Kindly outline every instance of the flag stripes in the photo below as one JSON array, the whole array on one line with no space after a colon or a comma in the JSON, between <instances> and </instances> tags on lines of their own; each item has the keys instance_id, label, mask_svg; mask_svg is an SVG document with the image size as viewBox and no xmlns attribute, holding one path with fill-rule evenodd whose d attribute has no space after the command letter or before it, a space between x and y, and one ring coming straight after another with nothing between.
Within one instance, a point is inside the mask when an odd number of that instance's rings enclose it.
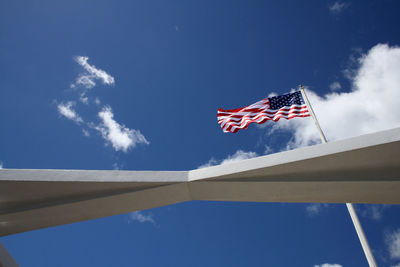
<instances>
[{"instance_id":1,"label":"flag stripes","mask_svg":"<svg viewBox=\"0 0 400 267\"><path fill-rule=\"evenodd\" d=\"M270 98L266 98L251 105L242 108L229 110L218 109L217 118L223 132L230 132L235 133L240 129L245 129L252 123L256 123L260 124L270 120L277 122L280 118L289 119L296 117L306 117L310 116L307 106L302 97L300 92L297 92ZM271 102L273 102L276 109L271 109Z\"/></svg>"}]
</instances>

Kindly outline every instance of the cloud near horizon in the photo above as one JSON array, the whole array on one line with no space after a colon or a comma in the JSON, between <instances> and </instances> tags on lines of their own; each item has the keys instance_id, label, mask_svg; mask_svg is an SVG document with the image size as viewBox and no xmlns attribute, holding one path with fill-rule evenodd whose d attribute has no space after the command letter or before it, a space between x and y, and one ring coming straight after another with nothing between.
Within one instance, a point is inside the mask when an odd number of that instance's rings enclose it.
<instances>
[{"instance_id":1,"label":"cloud near horizon","mask_svg":"<svg viewBox=\"0 0 400 267\"><path fill-rule=\"evenodd\" d=\"M103 138L112 145L112 146L116 151L120 151L127 152L130 148L134 148L138 144L149 144L145 137L141 134L139 130L130 129L125 126L120 124L114 120L114 115L110 106L104 106L98 115L102 122L94 128L101 133Z\"/></svg>"},{"instance_id":2,"label":"cloud near horizon","mask_svg":"<svg viewBox=\"0 0 400 267\"><path fill-rule=\"evenodd\" d=\"M199 166L198 168L203 168L212 166L217 165L221 165L225 164L239 161L256 157L259 155L255 152L246 152L242 150L238 150L232 155L230 155L226 158L221 160L217 160L213 158L212 158L206 163Z\"/></svg>"},{"instance_id":3,"label":"cloud near horizon","mask_svg":"<svg viewBox=\"0 0 400 267\"><path fill-rule=\"evenodd\" d=\"M306 206L306 211L309 216L314 216L319 214L324 208L328 207L328 204L326 203L313 203Z\"/></svg>"},{"instance_id":4,"label":"cloud near horizon","mask_svg":"<svg viewBox=\"0 0 400 267\"><path fill-rule=\"evenodd\" d=\"M359 67L356 69L355 74L351 81L352 85L350 92L331 92L321 97L309 89L307 89L307 93L314 110L328 141L337 140L397 127L400 127L400 106L398 102L400 95L400 48L396 46L391 47L386 44L378 44L369 50L367 54L362 55L358 60ZM306 119L302 118L288 121L282 120L274 124L267 134L268 136L277 130L290 131L294 136L285 149L291 149L311 145L320 142L320 138L312 119Z\"/></svg>"},{"instance_id":5,"label":"cloud near horizon","mask_svg":"<svg viewBox=\"0 0 400 267\"><path fill-rule=\"evenodd\" d=\"M377 221L381 220L383 215L384 211L388 209L392 205L382 204L358 204L357 207L360 211L360 213L363 217L367 217L375 221Z\"/></svg>"},{"instance_id":6,"label":"cloud near horizon","mask_svg":"<svg viewBox=\"0 0 400 267\"><path fill-rule=\"evenodd\" d=\"M342 265L338 264L333 264L325 263L320 265L316 265L313 267L342 267Z\"/></svg>"},{"instance_id":7,"label":"cloud near horizon","mask_svg":"<svg viewBox=\"0 0 400 267\"><path fill-rule=\"evenodd\" d=\"M140 211L134 211L136 212L131 212L129 215L128 223L130 223L136 221L140 223L145 223L147 222L153 224L154 226L158 226L157 225L152 215L151 214L147 215Z\"/></svg>"}]
</instances>

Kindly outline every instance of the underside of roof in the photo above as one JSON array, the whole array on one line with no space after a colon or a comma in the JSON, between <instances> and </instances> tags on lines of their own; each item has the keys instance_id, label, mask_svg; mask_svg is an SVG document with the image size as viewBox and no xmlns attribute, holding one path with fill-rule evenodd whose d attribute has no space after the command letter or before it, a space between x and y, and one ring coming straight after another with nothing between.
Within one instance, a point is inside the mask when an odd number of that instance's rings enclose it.
<instances>
[{"instance_id":1,"label":"underside of roof","mask_svg":"<svg viewBox=\"0 0 400 267\"><path fill-rule=\"evenodd\" d=\"M0 169L0 236L58 225L70 223L146 209L192 200L276 202L373 203L400 203L400 128L339 141L292 150L227 164L189 171L114 171L78 170L44 170Z\"/></svg>"}]
</instances>

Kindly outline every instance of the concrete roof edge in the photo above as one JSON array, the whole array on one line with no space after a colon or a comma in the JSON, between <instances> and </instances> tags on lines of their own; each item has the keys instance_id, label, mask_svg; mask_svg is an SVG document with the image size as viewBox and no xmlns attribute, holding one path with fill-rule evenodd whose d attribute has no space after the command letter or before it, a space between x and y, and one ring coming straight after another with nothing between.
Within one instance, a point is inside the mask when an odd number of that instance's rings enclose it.
<instances>
[{"instance_id":1,"label":"concrete roof edge","mask_svg":"<svg viewBox=\"0 0 400 267\"><path fill-rule=\"evenodd\" d=\"M336 141L282 152L226 164L187 171L139 171L117 170L80 170L46 169L0 169L0 181L27 181L84 182L163 182L167 183L182 182L187 182L215 177L283 164L322 156L347 151L398 141L400 140L400 128L397 128Z\"/></svg>"},{"instance_id":2,"label":"concrete roof edge","mask_svg":"<svg viewBox=\"0 0 400 267\"><path fill-rule=\"evenodd\" d=\"M193 181L226 175L278 165L322 156L347 151L398 141L400 141L400 128L391 129L383 131L335 141L296 149L272 154L230 163L193 170L189 171L188 180Z\"/></svg>"},{"instance_id":3,"label":"concrete roof edge","mask_svg":"<svg viewBox=\"0 0 400 267\"><path fill-rule=\"evenodd\" d=\"M38 181L53 182L99 182L164 182L168 183L175 182L186 182L188 179L188 171L138 171L116 170L76 170L54 169L0 169L0 181Z\"/></svg>"}]
</instances>

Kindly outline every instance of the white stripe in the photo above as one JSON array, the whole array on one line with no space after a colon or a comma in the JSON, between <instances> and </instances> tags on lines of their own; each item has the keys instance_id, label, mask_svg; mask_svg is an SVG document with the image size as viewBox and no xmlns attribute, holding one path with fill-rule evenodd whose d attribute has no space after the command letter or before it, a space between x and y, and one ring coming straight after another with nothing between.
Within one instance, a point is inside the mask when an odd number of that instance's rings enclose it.
<instances>
[{"instance_id":1,"label":"white stripe","mask_svg":"<svg viewBox=\"0 0 400 267\"><path fill-rule=\"evenodd\" d=\"M238 122L229 121L225 121L225 123L227 123L225 128L231 125L236 128L242 128L245 126L246 122L253 122L251 121L256 120L260 121L266 118L270 119L285 118L285 119L292 118L299 116L310 115L310 113L309 112L298 114L294 112L290 112L292 113L284 114L277 114L273 116L268 116L264 114L260 114L260 115L259 119L258 116L253 119L246 119L246 118Z\"/></svg>"},{"instance_id":2,"label":"white stripe","mask_svg":"<svg viewBox=\"0 0 400 267\"><path fill-rule=\"evenodd\" d=\"M244 115L250 113L258 113L262 111L255 112L253 111L249 111L245 112L244 110L246 109L241 110L243 111L232 112L226 111L219 111L217 112L218 114L223 113L225 113L233 115ZM282 107L281 109L288 108L307 108L307 106L305 105L293 105L289 107ZM274 109L276 110L270 109L264 109L264 111L274 112L278 112L280 109ZM222 116L226 116L228 115L224 115Z\"/></svg>"},{"instance_id":3,"label":"white stripe","mask_svg":"<svg viewBox=\"0 0 400 267\"><path fill-rule=\"evenodd\" d=\"M265 111L273 112L272 110L266 110L264 111L254 112L240 112L232 113L232 115L222 115L217 116L218 120L219 121L227 119L235 121L241 120L243 118L235 118L232 116L237 115L242 115L242 117L251 116L253 116L259 114L264 114ZM273 115L285 113L294 112L294 111L299 112L308 111L308 110L306 106L301 106L301 109L298 109L289 111L285 111L281 110L282 111L276 110L277 111Z\"/></svg>"}]
</instances>

